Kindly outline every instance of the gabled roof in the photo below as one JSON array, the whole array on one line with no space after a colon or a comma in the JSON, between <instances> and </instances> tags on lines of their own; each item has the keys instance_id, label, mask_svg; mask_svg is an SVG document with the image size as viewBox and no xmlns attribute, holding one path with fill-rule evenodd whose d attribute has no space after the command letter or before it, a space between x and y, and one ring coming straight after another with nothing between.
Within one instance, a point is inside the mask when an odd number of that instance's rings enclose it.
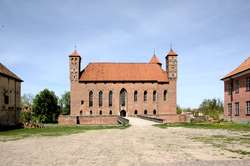
<instances>
[{"instance_id":1,"label":"gabled roof","mask_svg":"<svg viewBox=\"0 0 250 166\"><path fill-rule=\"evenodd\" d=\"M241 73L245 71L250 70L250 57L248 57L244 62L239 65L241 66L239 66L235 69L229 73L224 77L221 79L223 80L227 78L231 77L237 74Z\"/></svg>"},{"instance_id":2,"label":"gabled roof","mask_svg":"<svg viewBox=\"0 0 250 166\"><path fill-rule=\"evenodd\" d=\"M0 74L4 75L5 76L10 77L18 81L22 82L24 81L20 79L17 75L12 72L6 67L1 63L0 64Z\"/></svg>"},{"instance_id":3,"label":"gabled roof","mask_svg":"<svg viewBox=\"0 0 250 166\"><path fill-rule=\"evenodd\" d=\"M129 82L138 81L149 81L164 82L168 82L167 72L163 70L158 64L144 63L91 63L87 65L87 66L81 73L79 81L131 81Z\"/></svg>"}]
</instances>

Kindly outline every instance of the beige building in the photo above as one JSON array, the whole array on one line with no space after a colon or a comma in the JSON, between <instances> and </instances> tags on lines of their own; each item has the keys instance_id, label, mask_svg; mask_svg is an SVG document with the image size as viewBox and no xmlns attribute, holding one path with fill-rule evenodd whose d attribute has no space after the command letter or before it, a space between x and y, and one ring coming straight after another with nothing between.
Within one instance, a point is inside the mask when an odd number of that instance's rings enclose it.
<instances>
[{"instance_id":1,"label":"beige building","mask_svg":"<svg viewBox=\"0 0 250 166\"><path fill-rule=\"evenodd\" d=\"M73 118L79 116L80 120L83 116L109 116L113 115L128 116L134 116L141 115L146 116L169 117L176 117L176 93L177 71L177 54L171 49L165 58L166 60L166 69L162 69L162 64L159 60L156 55L153 55L150 61L146 63L90 63L81 71L81 57L76 50L69 57L71 90L71 110L70 114Z\"/></svg>"},{"instance_id":2,"label":"beige building","mask_svg":"<svg viewBox=\"0 0 250 166\"><path fill-rule=\"evenodd\" d=\"M4 65L0 63L0 127L12 126L16 125L19 121L19 114L21 110L20 102L21 98L21 82L23 82L20 78L4 66Z\"/></svg>"}]
</instances>

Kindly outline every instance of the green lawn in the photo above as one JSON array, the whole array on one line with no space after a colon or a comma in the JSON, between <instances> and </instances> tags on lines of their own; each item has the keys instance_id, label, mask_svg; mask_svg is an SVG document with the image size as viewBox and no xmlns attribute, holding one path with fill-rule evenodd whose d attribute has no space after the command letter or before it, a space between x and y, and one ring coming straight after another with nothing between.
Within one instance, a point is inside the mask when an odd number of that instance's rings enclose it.
<instances>
[{"instance_id":1,"label":"green lawn","mask_svg":"<svg viewBox=\"0 0 250 166\"><path fill-rule=\"evenodd\" d=\"M213 123L205 122L203 123L183 123L165 124L159 124L153 125L161 128L176 127L194 128L211 129L222 129L238 131L250 131L250 124L242 124L229 122Z\"/></svg>"},{"instance_id":2,"label":"green lawn","mask_svg":"<svg viewBox=\"0 0 250 166\"><path fill-rule=\"evenodd\" d=\"M27 128L17 129L5 131L0 131L0 141L8 141L20 139L27 137L38 136L56 136L67 135L72 134L85 132L91 130L110 129L124 129L130 126L128 125L107 125L87 126L64 126L54 125L50 125L44 128Z\"/></svg>"}]
</instances>

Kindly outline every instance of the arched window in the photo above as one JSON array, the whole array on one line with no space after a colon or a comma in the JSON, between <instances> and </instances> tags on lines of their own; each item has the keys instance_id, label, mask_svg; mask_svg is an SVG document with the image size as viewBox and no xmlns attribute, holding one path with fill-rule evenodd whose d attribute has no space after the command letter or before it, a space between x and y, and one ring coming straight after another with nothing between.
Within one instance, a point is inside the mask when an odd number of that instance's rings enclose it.
<instances>
[{"instance_id":1,"label":"arched window","mask_svg":"<svg viewBox=\"0 0 250 166\"><path fill-rule=\"evenodd\" d=\"M164 90L164 95L163 93L164 96L163 97L165 102L167 98L167 90Z\"/></svg>"},{"instance_id":2,"label":"arched window","mask_svg":"<svg viewBox=\"0 0 250 166\"><path fill-rule=\"evenodd\" d=\"M138 92L136 90L134 93L134 102L137 102L137 98Z\"/></svg>"},{"instance_id":3,"label":"arched window","mask_svg":"<svg viewBox=\"0 0 250 166\"><path fill-rule=\"evenodd\" d=\"M91 90L89 93L89 107L92 107L93 105L93 92Z\"/></svg>"},{"instance_id":4,"label":"arched window","mask_svg":"<svg viewBox=\"0 0 250 166\"><path fill-rule=\"evenodd\" d=\"M82 109L80 112L80 115L82 115Z\"/></svg>"},{"instance_id":5,"label":"arched window","mask_svg":"<svg viewBox=\"0 0 250 166\"><path fill-rule=\"evenodd\" d=\"M137 109L136 111L135 109L134 114L137 115L138 113Z\"/></svg>"},{"instance_id":6,"label":"arched window","mask_svg":"<svg viewBox=\"0 0 250 166\"><path fill-rule=\"evenodd\" d=\"M111 90L109 93L109 106L111 107L112 106L112 102L113 92Z\"/></svg>"},{"instance_id":7,"label":"arched window","mask_svg":"<svg viewBox=\"0 0 250 166\"><path fill-rule=\"evenodd\" d=\"M155 103L157 96L157 95L156 91L153 91L153 100Z\"/></svg>"},{"instance_id":8,"label":"arched window","mask_svg":"<svg viewBox=\"0 0 250 166\"><path fill-rule=\"evenodd\" d=\"M110 109L109 114L112 115L112 110L111 111Z\"/></svg>"},{"instance_id":9,"label":"arched window","mask_svg":"<svg viewBox=\"0 0 250 166\"><path fill-rule=\"evenodd\" d=\"M102 107L103 103L103 92L101 90L99 93L99 107Z\"/></svg>"},{"instance_id":10,"label":"arched window","mask_svg":"<svg viewBox=\"0 0 250 166\"><path fill-rule=\"evenodd\" d=\"M93 112L91 111L93 110L90 110L90 114L91 116Z\"/></svg>"},{"instance_id":11,"label":"arched window","mask_svg":"<svg viewBox=\"0 0 250 166\"><path fill-rule=\"evenodd\" d=\"M120 92L120 104L121 106L125 106L126 102L126 95L127 93L125 89L122 89Z\"/></svg>"},{"instance_id":12,"label":"arched window","mask_svg":"<svg viewBox=\"0 0 250 166\"><path fill-rule=\"evenodd\" d=\"M144 91L144 102L148 101L147 100L147 91Z\"/></svg>"},{"instance_id":13,"label":"arched window","mask_svg":"<svg viewBox=\"0 0 250 166\"><path fill-rule=\"evenodd\" d=\"M156 110L153 110L153 114L156 115Z\"/></svg>"},{"instance_id":14,"label":"arched window","mask_svg":"<svg viewBox=\"0 0 250 166\"><path fill-rule=\"evenodd\" d=\"M100 110L99 113L99 115L102 115L102 110Z\"/></svg>"},{"instance_id":15,"label":"arched window","mask_svg":"<svg viewBox=\"0 0 250 166\"><path fill-rule=\"evenodd\" d=\"M147 114L147 110L144 110L144 114L146 115Z\"/></svg>"}]
</instances>

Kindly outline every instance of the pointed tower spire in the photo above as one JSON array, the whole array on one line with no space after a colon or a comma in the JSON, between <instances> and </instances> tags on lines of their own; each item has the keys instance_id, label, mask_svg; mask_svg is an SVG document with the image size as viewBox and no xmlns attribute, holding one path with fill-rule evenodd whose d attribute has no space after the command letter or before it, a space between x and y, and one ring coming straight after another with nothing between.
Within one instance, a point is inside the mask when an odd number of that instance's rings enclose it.
<instances>
[{"instance_id":1,"label":"pointed tower spire","mask_svg":"<svg viewBox=\"0 0 250 166\"><path fill-rule=\"evenodd\" d=\"M152 64L157 64L161 66L162 65L160 61L159 62L159 58L156 56L155 49L154 47L154 53L149 63Z\"/></svg>"}]
</instances>

